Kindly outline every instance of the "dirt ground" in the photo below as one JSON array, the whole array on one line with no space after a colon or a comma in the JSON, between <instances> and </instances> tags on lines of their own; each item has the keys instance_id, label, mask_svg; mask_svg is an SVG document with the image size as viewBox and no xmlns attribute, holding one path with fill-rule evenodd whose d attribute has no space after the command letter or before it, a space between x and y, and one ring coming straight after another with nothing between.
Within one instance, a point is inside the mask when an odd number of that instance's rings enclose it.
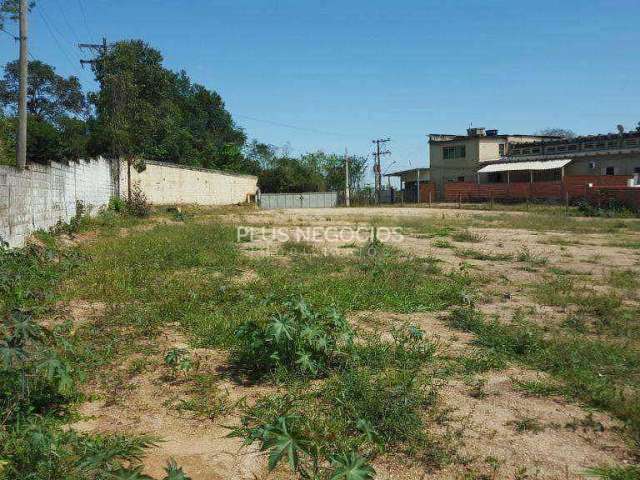
<instances>
[{"instance_id":1,"label":"dirt ground","mask_svg":"<svg viewBox=\"0 0 640 480\"><path fill-rule=\"evenodd\" d=\"M583 478L584 469L597 465L630 462L630 450L619 432L622 424L601 412L595 412L557 397L532 397L517 389L514 381L545 377L542 373L513 367L503 371L485 373L475 380L482 385L481 392L458 377L441 385L441 402L451 413L453 427L461 429L461 454L465 460L436 472L423 471L419 468L382 461L375 465L381 479L533 478L550 479ZM472 232L483 239L477 243L459 242L447 237L450 247L437 246L439 238L410 234L388 241L408 256L436 258L444 269L457 269L464 265L485 279L478 308L507 322L519 308L530 308L533 321L544 323L559 322L565 312L559 307L538 305L531 297L529 285L544 281L551 267L589 276L592 284L603 283L613 268L625 268L640 274L640 257L637 250L613 246L606 234L579 234L580 244L572 244L575 234L514 229L472 228ZM108 401L97 386L93 386L93 400L81 406L82 420L72 426L85 432L132 432L156 435L164 439L144 459L148 474L159 477L167 458L175 458L194 480L280 478L281 473L266 474L266 458L253 448L243 447L241 440L227 437L229 425L238 425L237 412L223 413L210 421L167 407L186 395L189 385L178 381L169 384L161 379L168 374L162 363L162 352L176 346L191 348L178 331L168 331L161 339L160 352L143 371L128 375L126 392L115 401ZM452 209L384 208L232 212L221 218L225 222L250 226L255 236L239 246L248 255L280 255L280 242L268 235L260 235L262 228L280 228L293 235L297 226L336 227L337 237L309 239L319 252L342 255L365 243L342 240L339 234L374 218L398 219L403 218L466 218L478 212ZM350 317L355 324L366 318L370 328L386 327L402 321L417 324L437 343L437 355L454 357L472 350L473 335L452 330L441 321L438 314L401 314L378 312L359 312ZM523 251L547 258L547 265L533 267L522 262L463 258L458 252L466 248L489 254L508 254L516 257ZM221 395L233 400L268 393L268 389L236 384L220 373L218 388ZM224 371L226 358L223 353L196 349L205 370L213 374ZM77 322L95 319L105 307L80 304L68 306ZM540 431L519 431L514 425L524 419L534 419ZM237 279L238 284L255 280L255 272L245 271ZM627 300L637 305L637 296ZM124 362L121 368L126 370L130 363ZM504 215L522 215L516 211ZM464 476L471 471L477 476Z\"/></svg>"}]
</instances>

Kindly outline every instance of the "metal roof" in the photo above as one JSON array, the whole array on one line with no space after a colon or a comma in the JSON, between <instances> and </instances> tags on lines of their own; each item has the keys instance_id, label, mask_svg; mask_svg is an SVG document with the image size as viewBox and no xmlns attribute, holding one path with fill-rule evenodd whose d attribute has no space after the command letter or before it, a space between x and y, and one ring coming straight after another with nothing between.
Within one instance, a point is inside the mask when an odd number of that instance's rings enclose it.
<instances>
[{"instance_id":1,"label":"metal roof","mask_svg":"<svg viewBox=\"0 0 640 480\"><path fill-rule=\"evenodd\" d=\"M430 171L430 167L425 167L421 168L417 168L406 170L393 172L384 174L383 176L388 177L402 176L411 173L415 172L420 171L421 173Z\"/></svg>"},{"instance_id":2,"label":"metal roof","mask_svg":"<svg viewBox=\"0 0 640 480\"><path fill-rule=\"evenodd\" d=\"M480 169L477 173L488 173L509 171L549 170L561 168L570 163L573 159L557 159L559 160L539 161L511 162L488 165Z\"/></svg>"}]
</instances>

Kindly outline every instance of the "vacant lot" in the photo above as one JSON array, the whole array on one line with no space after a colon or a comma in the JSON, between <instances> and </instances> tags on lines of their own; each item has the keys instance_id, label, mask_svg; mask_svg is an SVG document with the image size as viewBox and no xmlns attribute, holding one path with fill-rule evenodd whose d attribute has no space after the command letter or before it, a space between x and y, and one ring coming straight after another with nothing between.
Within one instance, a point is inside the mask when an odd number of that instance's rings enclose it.
<instances>
[{"instance_id":1,"label":"vacant lot","mask_svg":"<svg viewBox=\"0 0 640 480\"><path fill-rule=\"evenodd\" d=\"M408 479L567 479L599 476L612 479L637 478L640 438L640 220L566 217L561 209L533 212L408 208L260 211L246 207L173 211L162 209L143 221L111 214L84 221L83 232L71 237L40 236L39 247L74 254L74 262L40 288L51 294L32 301L44 306L36 315L48 328L67 323L66 334L77 350L74 362L81 394L65 423L75 430L91 435L155 436L145 455L132 459L154 478L162 478L167 460L174 459L193 480L233 478L371 478Z\"/></svg>"}]
</instances>

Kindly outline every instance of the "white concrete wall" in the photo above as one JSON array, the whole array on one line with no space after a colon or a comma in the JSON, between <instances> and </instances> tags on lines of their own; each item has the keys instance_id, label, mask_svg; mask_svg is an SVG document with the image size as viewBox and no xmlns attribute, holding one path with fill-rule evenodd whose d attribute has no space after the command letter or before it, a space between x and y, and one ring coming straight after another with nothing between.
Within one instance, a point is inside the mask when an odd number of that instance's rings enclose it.
<instances>
[{"instance_id":1,"label":"white concrete wall","mask_svg":"<svg viewBox=\"0 0 640 480\"><path fill-rule=\"evenodd\" d=\"M81 201L95 213L99 208L107 205L111 197L118 194L118 177L120 184L119 194L125 197L127 190L126 163L121 164L121 171L118 175L118 162L100 158L96 160L73 162L67 165L53 162L49 165L31 164L23 171L9 166L0 166L0 239L12 247L21 246L31 232L41 229L49 229L60 220L67 222L76 214L76 202ZM246 202L248 194L255 194L257 189L257 176L229 174L215 171L149 162L145 171L139 174L132 167L132 182L138 182L150 202L154 204L180 204L225 205Z\"/></svg>"},{"instance_id":2,"label":"white concrete wall","mask_svg":"<svg viewBox=\"0 0 640 480\"><path fill-rule=\"evenodd\" d=\"M257 190L257 177L189 167L165 163L147 162L145 171L138 173L132 166L131 171L132 184L138 183L150 202L154 204L187 204L210 205L225 205L242 203L246 202L249 194L254 195ZM121 164L120 183L120 189L121 195L125 196L127 191L127 167L125 161Z\"/></svg>"},{"instance_id":3,"label":"white concrete wall","mask_svg":"<svg viewBox=\"0 0 640 480\"><path fill-rule=\"evenodd\" d=\"M12 247L22 245L29 234L35 230L51 228L60 220L67 222L76 214L76 201L81 201L95 210L107 204L110 198L115 192L115 173L112 169L112 162L102 158L96 160L73 162L67 165L53 162L49 165L31 164L23 171L9 166L0 166L0 237Z\"/></svg>"}]
</instances>

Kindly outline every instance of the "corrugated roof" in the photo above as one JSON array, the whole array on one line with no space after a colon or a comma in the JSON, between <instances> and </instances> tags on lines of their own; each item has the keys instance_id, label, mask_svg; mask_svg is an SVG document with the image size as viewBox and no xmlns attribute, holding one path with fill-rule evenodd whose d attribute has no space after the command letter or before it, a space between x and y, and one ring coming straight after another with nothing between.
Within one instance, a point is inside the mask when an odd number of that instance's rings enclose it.
<instances>
[{"instance_id":1,"label":"corrugated roof","mask_svg":"<svg viewBox=\"0 0 640 480\"><path fill-rule=\"evenodd\" d=\"M539 161L512 162L488 165L480 169L477 173L488 173L509 171L549 170L561 168L565 166L573 160L569 159L557 159L559 160Z\"/></svg>"},{"instance_id":2,"label":"corrugated roof","mask_svg":"<svg viewBox=\"0 0 640 480\"><path fill-rule=\"evenodd\" d=\"M400 176L419 171L422 173L425 173L430 171L430 167L425 167L421 168L416 168L412 169L393 172L388 173L383 175L383 176L388 177Z\"/></svg>"}]
</instances>

